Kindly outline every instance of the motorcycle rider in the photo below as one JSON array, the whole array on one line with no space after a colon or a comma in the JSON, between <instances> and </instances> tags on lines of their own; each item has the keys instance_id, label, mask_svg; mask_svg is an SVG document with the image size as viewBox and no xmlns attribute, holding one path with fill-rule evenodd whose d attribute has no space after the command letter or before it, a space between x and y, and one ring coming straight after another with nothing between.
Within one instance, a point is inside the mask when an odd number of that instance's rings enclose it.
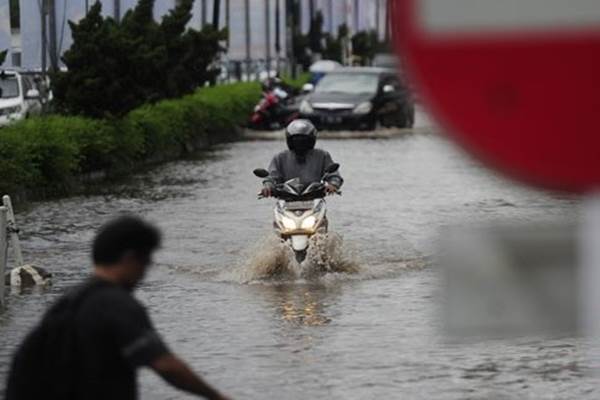
<instances>
[{"instance_id":1,"label":"motorcycle rider","mask_svg":"<svg viewBox=\"0 0 600 400\"><path fill-rule=\"evenodd\" d=\"M288 150L285 150L274 156L268 168L270 176L263 181L263 187L261 194L265 197L272 197L274 186L291 179L298 178L302 184L307 185L314 182L319 182L325 174L325 170L334 163L328 151L316 148L317 130L309 120L303 119L298 119L291 122L287 127L285 131ZM328 195L332 195L340 189L344 180L338 172L328 174L325 178L325 190Z\"/></svg>"}]
</instances>

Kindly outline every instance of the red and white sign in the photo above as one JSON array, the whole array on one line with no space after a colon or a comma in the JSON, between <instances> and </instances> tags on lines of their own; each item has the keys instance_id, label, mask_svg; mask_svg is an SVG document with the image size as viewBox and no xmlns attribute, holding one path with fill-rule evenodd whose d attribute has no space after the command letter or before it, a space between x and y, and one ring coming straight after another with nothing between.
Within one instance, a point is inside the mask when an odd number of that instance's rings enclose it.
<instances>
[{"instance_id":1,"label":"red and white sign","mask_svg":"<svg viewBox=\"0 0 600 400\"><path fill-rule=\"evenodd\" d=\"M519 178L543 187L581 192L600 188L600 3L596 0L391 0L392 28L397 48L433 113L461 143L494 166Z\"/></svg>"}]
</instances>

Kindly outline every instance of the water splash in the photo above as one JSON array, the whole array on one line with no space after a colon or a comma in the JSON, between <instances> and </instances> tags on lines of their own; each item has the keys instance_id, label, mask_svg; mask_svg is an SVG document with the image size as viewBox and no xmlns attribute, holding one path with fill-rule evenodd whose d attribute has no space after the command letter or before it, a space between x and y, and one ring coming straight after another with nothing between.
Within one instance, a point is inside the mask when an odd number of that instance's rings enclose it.
<instances>
[{"instance_id":1,"label":"water splash","mask_svg":"<svg viewBox=\"0 0 600 400\"><path fill-rule=\"evenodd\" d=\"M289 244L274 234L270 234L249 250L242 264L229 273L227 277L221 275L221 278L246 283L257 281L276 281L283 282L301 279L314 280L331 273L342 274L355 274L360 272L360 264L357 260L356 253L345 247L342 237L335 233L331 232L327 234L318 234L310 238L306 259L300 263L296 261L294 253Z\"/></svg>"}]
</instances>

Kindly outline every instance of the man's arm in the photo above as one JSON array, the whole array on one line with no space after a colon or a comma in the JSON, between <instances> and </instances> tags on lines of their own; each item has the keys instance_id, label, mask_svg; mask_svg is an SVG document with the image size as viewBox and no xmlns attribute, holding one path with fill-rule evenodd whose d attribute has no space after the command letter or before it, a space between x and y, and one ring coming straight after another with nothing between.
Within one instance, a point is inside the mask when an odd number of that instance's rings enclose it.
<instances>
[{"instance_id":1,"label":"man's arm","mask_svg":"<svg viewBox=\"0 0 600 400\"><path fill-rule=\"evenodd\" d=\"M282 173L279 166L280 165L278 155L276 155L269 164L268 171L270 176L263 180L263 188L261 193L264 197L268 197L272 196L274 188L277 184L281 183L282 179Z\"/></svg>"},{"instance_id":2,"label":"man's arm","mask_svg":"<svg viewBox=\"0 0 600 400\"><path fill-rule=\"evenodd\" d=\"M162 378L173 386L181 390L204 397L210 400L227 400L228 398L221 394L205 382L187 366L188 365L172 354L165 354L152 362L150 366L155 372L159 374Z\"/></svg>"},{"instance_id":3,"label":"man's arm","mask_svg":"<svg viewBox=\"0 0 600 400\"><path fill-rule=\"evenodd\" d=\"M269 183L273 185L277 184L282 183L283 179L283 172L281 171L280 164L279 155L275 155L271 161L268 167L268 171L270 175L269 177L265 179L264 183Z\"/></svg>"}]
</instances>

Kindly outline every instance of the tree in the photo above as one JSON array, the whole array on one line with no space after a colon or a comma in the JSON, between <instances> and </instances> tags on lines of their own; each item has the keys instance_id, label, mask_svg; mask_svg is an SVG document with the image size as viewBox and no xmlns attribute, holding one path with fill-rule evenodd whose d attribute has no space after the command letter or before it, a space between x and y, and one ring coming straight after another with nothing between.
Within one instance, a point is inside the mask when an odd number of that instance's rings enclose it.
<instances>
[{"instance_id":1,"label":"tree","mask_svg":"<svg viewBox=\"0 0 600 400\"><path fill-rule=\"evenodd\" d=\"M341 63L343 60L343 42L347 37L349 33L348 28L346 24L341 24L338 28L337 36L335 37L329 34L325 36L325 47L323 51L323 58L337 61Z\"/></svg>"},{"instance_id":2,"label":"tree","mask_svg":"<svg viewBox=\"0 0 600 400\"><path fill-rule=\"evenodd\" d=\"M118 38L117 27L112 20L105 20L101 13L101 3L97 2L92 6L87 15L78 23L69 22L73 39L73 46L64 54L63 61L68 68L68 72L59 72L52 77L53 89L59 110L75 114L83 114L96 117L116 116L131 108L137 101L136 96L126 73L127 55L128 50Z\"/></svg>"},{"instance_id":3,"label":"tree","mask_svg":"<svg viewBox=\"0 0 600 400\"><path fill-rule=\"evenodd\" d=\"M191 16L193 0L181 0L158 24L153 17L154 0L139 0L135 8L127 12L120 23L111 18L102 16L100 2L96 2L85 18L77 23L70 22L74 45L64 54L63 61L69 70L55 74L53 81L55 94L59 109L64 112L95 117L119 117L142 104L172 97L179 97L193 91L215 77L218 72L213 66L217 56L222 50L219 41L226 38L226 30L217 31L208 25L201 31L186 28Z\"/></svg>"},{"instance_id":4,"label":"tree","mask_svg":"<svg viewBox=\"0 0 600 400\"><path fill-rule=\"evenodd\" d=\"M318 11L313 19L311 19L310 28L308 34L309 40L309 44L310 48L313 53L323 53L323 41L324 37L323 30L323 25L324 21L322 12Z\"/></svg>"},{"instance_id":5,"label":"tree","mask_svg":"<svg viewBox=\"0 0 600 400\"><path fill-rule=\"evenodd\" d=\"M360 60L361 65L369 65L372 61L379 48L378 36L376 31L360 31L355 34L352 38L352 47L354 55L358 56Z\"/></svg>"},{"instance_id":6,"label":"tree","mask_svg":"<svg viewBox=\"0 0 600 400\"><path fill-rule=\"evenodd\" d=\"M212 82L220 72L212 66L217 55L226 49L221 47L220 42L228 38L227 29L217 30L211 25L205 25L201 31L185 29L192 16L191 12L194 0L181 0L176 8L164 17L160 25L166 45L168 61L164 92L164 97L178 97L191 92L197 87L199 83Z\"/></svg>"},{"instance_id":7,"label":"tree","mask_svg":"<svg viewBox=\"0 0 600 400\"><path fill-rule=\"evenodd\" d=\"M0 66L3 65L6 60L8 52L8 50L5 50L0 52Z\"/></svg>"}]
</instances>

